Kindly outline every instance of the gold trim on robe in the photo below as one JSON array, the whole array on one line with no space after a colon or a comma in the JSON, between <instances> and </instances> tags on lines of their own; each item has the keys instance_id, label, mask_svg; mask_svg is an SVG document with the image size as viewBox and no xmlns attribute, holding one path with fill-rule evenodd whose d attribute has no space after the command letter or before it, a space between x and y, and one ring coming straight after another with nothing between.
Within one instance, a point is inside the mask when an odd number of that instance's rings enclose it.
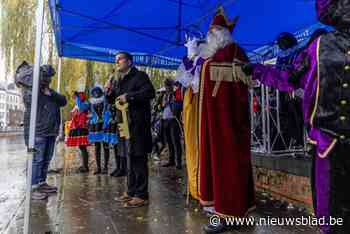
<instances>
[{"instance_id":1,"label":"gold trim on robe","mask_svg":"<svg viewBox=\"0 0 350 234\"><path fill-rule=\"evenodd\" d=\"M199 164L199 145L198 138L199 140L198 132L199 134L198 124L199 94L194 94L192 88L188 88L185 93L183 103L183 125L184 129L185 149L185 153L187 169L188 179L188 187L189 191L193 198L199 200L198 188L199 184L198 180Z\"/></svg>"}]
</instances>

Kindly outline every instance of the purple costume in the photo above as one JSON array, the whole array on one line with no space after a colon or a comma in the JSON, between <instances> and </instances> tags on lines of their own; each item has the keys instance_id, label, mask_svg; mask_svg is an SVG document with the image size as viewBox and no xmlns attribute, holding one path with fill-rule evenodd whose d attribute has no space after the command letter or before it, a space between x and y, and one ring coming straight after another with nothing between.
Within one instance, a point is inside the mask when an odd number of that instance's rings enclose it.
<instances>
[{"instance_id":1,"label":"purple costume","mask_svg":"<svg viewBox=\"0 0 350 234\"><path fill-rule=\"evenodd\" d=\"M318 128L311 127L310 121L315 102L316 95L317 89L317 79L314 78L317 76L317 61L316 57L317 43L318 39L305 50L297 57L293 65L295 68L299 67L306 55L312 57L311 61L310 68L304 76L300 80L297 84L293 84L289 82L289 77L291 72L293 72L293 69L287 70L281 70L277 69L272 65L266 65L258 64L254 65L253 79L257 79L262 83L266 85L277 89L283 91L290 92L299 88L302 88L304 91L303 110L304 116L304 122L310 126L310 128L308 132L309 140L314 143L317 147L317 152L320 157L326 157L327 153L329 153L332 141L332 138L326 134L322 133Z\"/></svg>"},{"instance_id":2,"label":"purple costume","mask_svg":"<svg viewBox=\"0 0 350 234\"><path fill-rule=\"evenodd\" d=\"M315 145L315 154L313 158L313 169L311 179L315 215L320 218L325 217L327 222L329 217L342 218L343 222L341 226L320 225L321 230L325 233L350 233L350 188L349 184L350 178L350 121L350 0L317 0L316 6L319 19L323 23L334 26L335 30L316 39L305 49L295 59L291 68L287 70L281 70L271 65L254 64L253 69L253 78L257 79L267 86L273 87L281 91L292 91L300 88L304 90L303 111L303 119L308 132L309 142Z\"/></svg>"}]
</instances>

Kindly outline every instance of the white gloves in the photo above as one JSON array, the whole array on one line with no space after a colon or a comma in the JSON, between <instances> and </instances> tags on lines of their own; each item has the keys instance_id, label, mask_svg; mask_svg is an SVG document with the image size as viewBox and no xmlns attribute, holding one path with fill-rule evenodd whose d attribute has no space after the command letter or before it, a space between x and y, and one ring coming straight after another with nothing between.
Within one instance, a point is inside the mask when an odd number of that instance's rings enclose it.
<instances>
[{"instance_id":1,"label":"white gloves","mask_svg":"<svg viewBox=\"0 0 350 234\"><path fill-rule=\"evenodd\" d=\"M187 43L186 41L185 47L187 47L187 54L188 58L192 60L193 59L199 54L199 50L198 43L199 39L194 37L195 38L188 38L190 37L186 38Z\"/></svg>"}]
</instances>

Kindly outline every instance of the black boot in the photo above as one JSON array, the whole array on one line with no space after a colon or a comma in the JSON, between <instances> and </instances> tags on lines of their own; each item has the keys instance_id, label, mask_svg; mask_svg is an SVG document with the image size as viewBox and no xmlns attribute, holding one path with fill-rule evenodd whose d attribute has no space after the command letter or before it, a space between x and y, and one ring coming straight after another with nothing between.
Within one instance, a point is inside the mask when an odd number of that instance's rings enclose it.
<instances>
[{"instance_id":1,"label":"black boot","mask_svg":"<svg viewBox=\"0 0 350 234\"><path fill-rule=\"evenodd\" d=\"M103 174L108 174L108 158L107 160L105 156L105 164L103 170L100 172Z\"/></svg>"},{"instance_id":2,"label":"black boot","mask_svg":"<svg viewBox=\"0 0 350 234\"><path fill-rule=\"evenodd\" d=\"M78 168L78 173L88 173L89 172L89 168L84 167L86 166L82 166Z\"/></svg>"},{"instance_id":3,"label":"black boot","mask_svg":"<svg viewBox=\"0 0 350 234\"><path fill-rule=\"evenodd\" d=\"M220 221L220 222L213 224L215 223L211 223L203 227L203 230L208 234L213 234L222 233L227 231L231 231L240 229L240 226L234 224L230 225L227 225L223 223L223 220Z\"/></svg>"},{"instance_id":4,"label":"black boot","mask_svg":"<svg viewBox=\"0 0 350 234\"><path fill-rule=\"evenodd\" d=\"M109 145L105 143L103 143L104 153L104 167L101 173L104 174L108 174L108 168L109 160L110 152Z\"/></svg>"},{"instance_id":5,"label":"black boot","mask_svg":"<svg viewBox=\"0 0 350 234\"><path fill-rule=\"evenodd\" d=\"M120 162L118 170L115 173L114 172L112 176L117 177L121 177L126 176L126 159L125 157L121 157L120 160Z\"/></svg>"},{"instance_id":6,"label":"black boot","mask_svg":"<svg viewBox=\"0 0 350 234\"><path fill-rule=\"evenodd\" d=\"M99 174L101 174L101 144L102 143L99 142L95 143L95 148L96 162L96 166L97 170L94 173L94 175Z\"/></svg>"},{"instance_id":7,"label":"black boot","mask_svg":"<svg viewBox=\"0 0 350 234\"><path fill-rule=\"evenodd\" d=\"M178 160L177 159L176 165L176 169L181 170L182 169L182 165L181 158Z\"/></svg>"},{"instance_id":8,"label":"black boot","mask_svg":"<svg viewBox=\"0 0 350 234\"><path fill-rule=\"evenodd\" d=\"M87 151L86 146L79 146L81 152L80 156L81 154L82 165L78 170L78 172L82 173L86 173L89 172L89 162L88 160L89 156Z\"/></svg>"},{"instance_id":9,"label":"black boot","mask_svg":"<svg viewBox=\"0 0 350 234\"><path fill-rule=\"evenodd\" d=\"M94 175L101 174L101 168L99 168L97 167L96 171L93 173Z\"/></svg>"},{"instance_id":10,"label":"black boot","mask_svg":"<svg viewBox=\"0 0 350 234\"><path fill-rule=\"evenodd\" d=\"M120 167L121 162L120 161L120 156L119 155L115 155L116 168L117 169L113 170L113 172L109 175L114 177L117 173Z\"/></svg>"},{"instance_id":11,"label":"black boot","mask_svg":"<svg viewBox=\"0 0 350 234\"><path fill-rule=\"evenodd\" d=\"M113 173L110 173L110 176L115 177L116 173L117 175L118 169L116 169L111 172Z\"/></svg>"}]
</instances>

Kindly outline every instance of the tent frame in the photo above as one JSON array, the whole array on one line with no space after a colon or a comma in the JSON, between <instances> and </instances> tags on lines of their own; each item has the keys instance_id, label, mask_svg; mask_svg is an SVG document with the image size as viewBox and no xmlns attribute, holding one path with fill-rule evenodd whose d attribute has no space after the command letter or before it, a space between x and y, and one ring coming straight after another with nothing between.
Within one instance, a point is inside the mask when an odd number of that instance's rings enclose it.
<instances>
[{"instance_id":1,"label":"tent frame","mask_svg":"<svg viewBox=\"0 0 350 234\"><path fill-rule=\"evenodd\" d=\"M39 89L40 69L41 58L42 40L43 32L44 10L44 0L38 0L36 15L37 28L36 29L35 52L35 59L33 77L32 94L29 132L28 156L27 161L27 182L25 203L24 226L24 234L30 234L30 218L31 204L32 182L32 165L33 159L35 152L35 135L37 114L38 94Z\"/></svg>"}]
</instances>

